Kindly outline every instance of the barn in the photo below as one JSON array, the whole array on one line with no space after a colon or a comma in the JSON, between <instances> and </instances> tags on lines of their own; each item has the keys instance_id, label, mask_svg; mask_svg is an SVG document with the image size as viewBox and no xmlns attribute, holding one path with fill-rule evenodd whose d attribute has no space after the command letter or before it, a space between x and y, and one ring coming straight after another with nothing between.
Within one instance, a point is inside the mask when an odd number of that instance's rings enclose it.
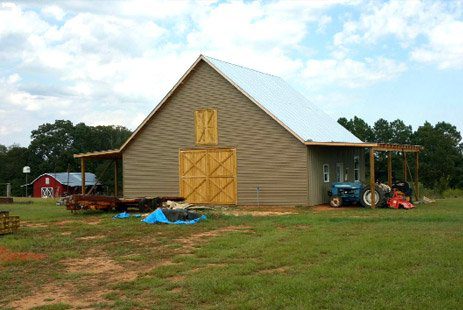
<instances>
[{"instance_id":1,"label":"barn","mask_svg":"<svg viewBox=\"0 0 463 310\"><path fill-rule=\"evenodd\" d=\"M59 173L44 173L32 181L28 186L32 186L33 189L32 194L33 197L42 198L60 197L71 194L82 192L82 178L80 172L61 172ZM86 172L85 175L85 188L88 189L96 184L97 180L95 174Z\"/></svg>"},{"instance_id":2,"label":"barn","mask_svg":"<svg viewBox=\"0 0 463 310\"><path fill-rule=\"evenodd\" d=\"M201 55L120 148L115 150L77 154L73 155L81 160L82 172L85 172L85 161L91 159L111 159L115 161L115 175L122 163L122 183L123 196L128 198L150 196L184 196L190 203L228 205L315 205L329 201L327 191L333 181L365 181L365 148L372 146L361 141L279 77Z\"/></svg>"}]
</instances>

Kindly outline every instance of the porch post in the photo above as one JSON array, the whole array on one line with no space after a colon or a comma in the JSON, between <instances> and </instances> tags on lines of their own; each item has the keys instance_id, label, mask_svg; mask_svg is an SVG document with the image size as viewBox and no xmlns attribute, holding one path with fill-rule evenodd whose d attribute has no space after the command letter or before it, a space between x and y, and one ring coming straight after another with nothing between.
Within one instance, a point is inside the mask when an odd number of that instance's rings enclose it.
<instances>
[{"instance_id":1,"label":"porch post","mask_svg":"<svg viewBox=\"0 0 463 310\"><path fill-rule=\"evenodd\" d=\"M81 191L82 195L85 195L86 193L86 186L85 169L85 159L83 158L81 158L81 180L82 178Z\"/></svg>"},{"instance_id":2,"label":"porch post","mask_svg":"<svg viewBox=\"0 0 463 310\"><path fill-rule=\"evenodd\" d=\"M419 201L420 194L419 191L419 152L416 152L415 169L415 200L418 201Z\"/></svg>"},{"instance_id":3,"label":"porch post","mask_svg":"<svg viewBox=\"0 0 463 310\"><path fill-rule=\"evenodd\" d=\"M371 208L375 208L376 207L375 202L375 180L374 153L374 149L372 148L370 148L370 183L371 203Z\"/></svg>"},{"instance_id":4,"label":"porch post","mask_svg":"<svg viewBox=\"0 0 463 310\"><path fill-rule=\"evenodd\" d=\"M114 161L114 196L117 197L118 197L118 162L117 157Z\"/></svg>"},{"instance_id":5,"label":"porch post","mask_svg":"<svg viewBox=\"0 0 463 310\"><path fill-rule=\"evenodd\" d=\"M392 185L392 152L390 151L389 150L387 154L388 164L388 186L391 187Z\"/></svg>"},{"instance_id":6,"label":"porch post","mask_svg":"<svg viewBox=\"0 0 463 310\"><path fill-rule=\"evenodd\" d=\"M407 166L407 156L405 151L403 151L403 168L404 178L404 182L407 182L407 174L408 176L407 169L408 171Z\"/></svg>"}]
</instances>

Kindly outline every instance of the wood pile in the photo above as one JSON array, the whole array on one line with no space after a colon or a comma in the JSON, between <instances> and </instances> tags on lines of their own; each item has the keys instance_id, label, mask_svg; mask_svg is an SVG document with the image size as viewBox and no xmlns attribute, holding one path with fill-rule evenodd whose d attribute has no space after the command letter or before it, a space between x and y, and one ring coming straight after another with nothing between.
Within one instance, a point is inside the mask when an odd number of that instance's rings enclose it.
<instances>
[{"instance_id":1,"label":"wood pile","mask_svg":"<svg viewBox=\"0 0 463 310\"><path fill-rule=\"evenodd\" d=\"M13 202L13 198L11 197L0 197L0 204L12 204Z\"/></svg>"},{"instance_id":2,"label":"wood pile","mask_svg":"<svg viewBox=\"0 0 463 310\"><path fill-rule=\"evenodd\" d=\"M20 225L20 221L19 216L11 216L9 215L9 211L0 211L0 235L5 234L13 233L17 231L18 230Z\"/></svg>"}]
</instances>

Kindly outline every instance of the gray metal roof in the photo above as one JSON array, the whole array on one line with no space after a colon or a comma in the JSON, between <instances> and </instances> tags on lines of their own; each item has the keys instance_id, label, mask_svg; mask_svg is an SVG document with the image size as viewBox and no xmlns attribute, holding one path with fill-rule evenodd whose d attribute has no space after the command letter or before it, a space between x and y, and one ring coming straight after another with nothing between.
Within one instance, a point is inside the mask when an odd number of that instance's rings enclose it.
<instances>
[{"instance_id":1,"label":"gray metal roof","mask_svg":"<svg viewBox=\"0 0 463 310\"><path fill-rule=\"evenodd\" d=\"M287 83L282 78L209 57L203 56L208 62L258 104L270 115L303 141L310 142L332 142L363 143L361 141L336 121L312 103Z\"/></svg>"},{"instance_id":2,"label":"gray metal roof","mask_svg":"<svg viewBox=\"0 0 463 310\"><path fill-rule=\"evenodd\" d=\"M66 186L77 187L75 186L80 187L82 183L81 173L79 172L70 172L69 175L69 184L68 181L68 173L66 172L61 172L57 173L45 173L41 175L32 181L30 184L34 183L36 180L45 175L55 178L58 182ZM99 185L99 183L97 179L95 174L87 172L85 174L85 185L88 186L93 186L97 181Z\"/></svg>"}]
</instances>

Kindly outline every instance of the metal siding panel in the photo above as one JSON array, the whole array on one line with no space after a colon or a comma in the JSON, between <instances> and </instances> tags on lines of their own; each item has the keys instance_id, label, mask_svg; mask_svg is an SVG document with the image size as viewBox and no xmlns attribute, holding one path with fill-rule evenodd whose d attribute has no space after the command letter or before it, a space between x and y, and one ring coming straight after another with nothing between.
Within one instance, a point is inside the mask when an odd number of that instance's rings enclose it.
<instances>
[{"instance_id":1,"label":"metal siding panel","mask_svg":"<svg viewBox=\"0 0 463 310\"><path fill-rule=\"evenodd\" d=\"M214 108L218 110L218 123L219 147L237 147L237 166L238 205L256 204L256 186L260 187L260 203L264 205L282 205L307 204L307 147L298 140L240 92L202 60L190 75L153 117L123 153L124 185L124 196L129 197L167 195L179 195L179 165L178 153L179 149L201 147L195 145L194 111L203 108Z\"/></svg>"}]
</instances>

